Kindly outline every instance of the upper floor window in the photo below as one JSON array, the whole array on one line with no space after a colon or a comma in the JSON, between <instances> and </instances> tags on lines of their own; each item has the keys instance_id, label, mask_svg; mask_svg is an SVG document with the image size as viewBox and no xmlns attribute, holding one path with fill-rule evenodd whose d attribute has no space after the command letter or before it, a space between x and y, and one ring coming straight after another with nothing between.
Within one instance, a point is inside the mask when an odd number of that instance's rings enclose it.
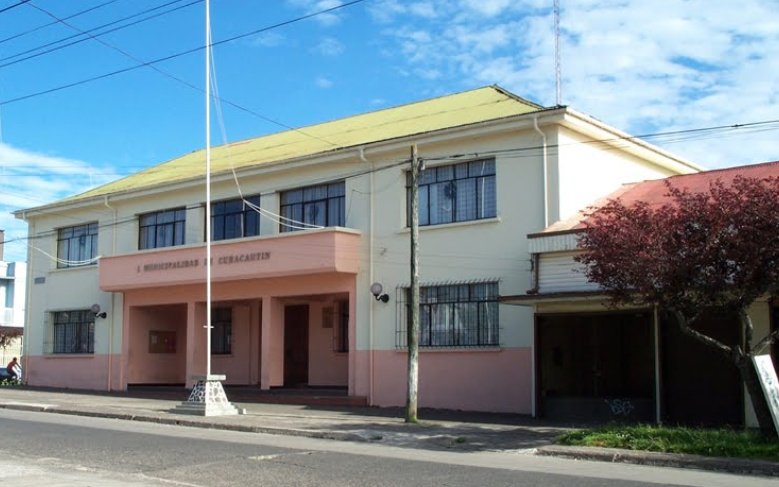
<instances>
[{"instance_id":1,"label":"upper floor window","mask_svg":"<svg viewBox=\"0 0 779 487\"><path fill-rule=\"evenodd\" d=\"M52 352L56 354L71 354L94 353L94 326L95 314L89 310L71 310L69 311L61 311L53 313L53 345Z\"/></svg>"},{"instance_id":2,"label":"upper floor window","mask_svg":"<svg viewBox=\"0 0 779 487\"><path fill-rule=\"evenodd\" d=\"M211 354L231 354L232 316L232 308L214 308L212 311L211 324L212 322L211 339Z\"/></svg>"},{"instance_id":3,"label":"upper floor window","mask_svg":"<svg viewBox=\"0 0 779 487\"><path fill-rule=\"evenodd\" d=\"M94 263L97 252L98 222L58 229L58 239L57 254L58 260L57 267L62 268L80 266Z\"/></svg>"},{"instance_id":4,"label":"upper floor window","mask_svg":"<svg viewBox=\"0 0 779 487\"><path fill-rule=\"evenodd\" d=\"M211 220L212 240L222 240L260 235L260 226L259 213L252 208L249 204L260 207L260 195L244 198L240 198L212 203Z\"/></svg>"},{"instance_id":5,"label":"upper floor window","mask_svg":"<svg viewBox=\"0 0 779 487\"><path fill-rule=\"evenodd\" d=\"M345 185L344 181L307 187L282 192L280 208L282 219L280 223L280 231L284 232L312 228L313 226L328 227L345 225Z\"/></svg>"},{"instance_id":6,"label":"upper floor window","mask_svg":"<svg viewBox=\"0 0 779 487\"><path fill-rule=\"evenodd\" d=\"M419 347L486 347L499 346L498 282L477 283L420 287ZM406 328L410 312L410 304L409 289L405 289L404 298L406 302L407 313L402 313L404 320L399 322L396 332L396 345L401 348L406 344Z\"/></svg>"},{"instance_id":7,"label":"upper floor window","mask_svg":"<svg viewBox=\"0 0 779 487\"><path fill-rule=\"evenodd\" d=\"M491 218L496 216L496 195L495 162L493 158L428 168L420 173L419 186L419 225L432 225ZM410 222L411 175L407 173L407 195L408 221Z\"/></svg>"},{"instance_id":8,"label":"upper floor window","mask_svg":"<svg viewBox=\"0 0 779 487\"><path fill-rule=\"evenodd\" d=\"M139 249L149 249L181 245L185 243L185 227L186 211L184 207L174 209L166 210L144 214L139 216Z\"/></svg>"}]
</instances>

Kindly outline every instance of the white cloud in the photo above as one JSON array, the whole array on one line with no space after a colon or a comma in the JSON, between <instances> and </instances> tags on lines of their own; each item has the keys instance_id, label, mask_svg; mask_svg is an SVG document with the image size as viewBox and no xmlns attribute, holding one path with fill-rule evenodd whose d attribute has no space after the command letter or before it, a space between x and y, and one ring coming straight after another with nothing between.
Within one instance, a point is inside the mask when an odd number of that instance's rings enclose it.
<instances>
[{"instance_id":1,"label":"white cloud","mask_svg":"<svg viewBox=\"0 0 779 487\"><path fill-rule=\"evenodd\" d=\"M323 76L320 76L315 79L315 83L317 87L324 89L328 89L332 87L333 85L333 81L328 78Z\"/></svg>"},{"instance_id":2,"label":"white cloud","mask_svg":"<svg viewBox=\"0 0 779 487\"><path fill-rule=\"evenodd\" d=\"M4 247L4 259L11 261L26 261L27 243L27 225L10 214L14 211L39 206L86 190L119 177L113 170L93 166L82 161L47 155L15 147L0 142L0 192L3 196L0 206L0 229L5 230L5 240L9 242Z\"/></svg>"},{"instance_id":3,"label":"white cloud","mask_svg":"<svg viewBox=\"0 0 779 487\"><path fill-rule=\"evenodd\" d=\"M664 2L660 16L657 3L638 0L583 0L561 3L563 102L621 129L640 134L779 119L779 82L773 73L779 72L779 22L773 0L745 0L740 3L672 0ZM438 83L434 89L449 91L496 83L546 106L555 104L554 43L551 2L538 0L427 0L425 17L408 7L413 2L379 1L370 11L392 46L384 51L394 53L395 69L417 78L420 83ZM779 158L769 131L745 136L744 130L705 138L689 137L682 141L657 141L672 151L711 168Z\"/></svg>"},{"instance_id":4,"label":"white cloud","mask_svg":"<svg viewBox=\"0 0 779 487\"><path fill-rule=\"evenodd\" d=\"M344 45L336 39L331 37L326 37L319 42L319 44L315 47L315 51L323 55L328 56L337 56L343 53L344 49Z\"/></svg>"},{"instance_id":5,"label":"white cloud","mask_svg":"<svg viewBox=\"0 0 779 487\"><path fill-rule=\"evenodd\" d=\"M338 0L287 0L292 6L303 9L306 14L311 14L321 12L341 6L345 2ZM314 17L318 22L324 26L333 26L340 23L341 10L336 10L334 11L320 14Z\"/></svg>"},{"instance_id":6,"label":"white cloud","mask_svg":"<svg viewBox=\"0 0 779 487\"><path fill-rule=\"evenodd\" d=\"M265 32L257 35L253 37L248 41L250 45L260 47L276 47L284 43L285 37L277 32Z\"/></svg>"}]
</instances>

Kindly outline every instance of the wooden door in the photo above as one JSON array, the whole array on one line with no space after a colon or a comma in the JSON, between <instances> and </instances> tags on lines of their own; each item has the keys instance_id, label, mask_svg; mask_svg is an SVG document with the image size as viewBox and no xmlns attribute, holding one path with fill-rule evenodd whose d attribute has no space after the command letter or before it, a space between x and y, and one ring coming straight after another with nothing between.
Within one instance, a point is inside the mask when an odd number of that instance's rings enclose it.
<instances>
[{"instance_id":1,"label":"wooden door","mask_svg":"<svg viewBox=\"0 0 779 487\"><path fill-rule=\"evenodd\" d=\"M284 387L299 387L307 385L308 381L309 337L309 310L307 305L285 306L284 359Z\"/></svg>"}]
</instances>

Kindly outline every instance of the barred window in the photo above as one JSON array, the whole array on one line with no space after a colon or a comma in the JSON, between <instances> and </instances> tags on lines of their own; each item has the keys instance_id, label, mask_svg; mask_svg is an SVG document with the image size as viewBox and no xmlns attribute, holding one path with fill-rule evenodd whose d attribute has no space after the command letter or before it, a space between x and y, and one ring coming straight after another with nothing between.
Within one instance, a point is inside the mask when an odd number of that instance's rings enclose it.
<instances>
[{"instance_id":1,"label":"barred window","mask_svg":"<svg viewBox=\"0 0 779 487\"><path fill-rule=\"evenodd\" d=\"M420 347L484 347L499 346L498 282L488 282L424 287L420 288L420 326L419 343ZM396 346L402 348L406 346L406 334L407 324L410 320L410 289L404 289L405 309L396 334Z\"/></svg>"},{"instance_id":2,"label":"barred window","mask_svg":"<svg viewBox=\"0 0 779 487\"><path fill-rule=\"evenodd\" d=\"M259 213L246 203L260 207L260 196L256 195L244 199L240 198L212 203L211 219L212 237L214 241L253 236L257 236L260 232Z\"/></svg>"},{"instance_id":3,"label":"barred window","mask_svg":"<svg viewBox=\"0 0 779 487\"><path fill-rule=\"evenodd\" d=\"M53 313L53 348L52 352L56 354L90 354L94 353L94 326L95 314L89 310L72 310L70 311L61 311Z\"/></svg>"},{"instance_id":4,"label":"barred window","mask_svg":"<svg viewBox=\"0 0 779 487\"><path fill-rule=\"evenodd\" d=\"M496 216L496 178L494 158L428 168L420 173L419 186L419 224L424 226L491 218ZM411 174L407 172L407 216L409 224L411 220Z\"/></svg>"},{"instance_id":5,"label":"barred window","mask_svg":"<svg viewBox=\"0 0 779 487\"><path fill-rule=\"evenodd\" d=\"M232 308L214 308L212 311L211 321L212 325L211 334L211 351L212 355L218 355L231 354L232 312Z\"/></svg>"},{"instance_id":6,"label":"barred window","mask_svg":"<svg viewBox=\"0 0 779 487\"><path fill-rule=\"evenodd\" d=\"M185 226L186 212L184 207L179 208L154 212L145 214L139 216L139 249L149 249L183 245L185 241Z\"/></svg>"},{"instance_id":7,"label":"barred window","mask_svg":"<svg viewBox=\"0 0 779 487\"><path fill-rule=\"evenodd\" d=\"M280 232L286 232L299 230L308 225L313 225L325 227L340 226L345 226L345 181L331 183L285 191L281 193L280 213L283 218L280 224Z\"/></svg>"},{"instance_id":8,"label":"barred window","mask_svg":"<svg viewBox=\"0 0 779 487\"><path fill-rule=\"evenodd\" d=\"M57 257L58 257L57 267L62 268L73 267L94 264L97 253L98 226L97 222L81 225L58 229Z\"/></svg>"}]
</instances>

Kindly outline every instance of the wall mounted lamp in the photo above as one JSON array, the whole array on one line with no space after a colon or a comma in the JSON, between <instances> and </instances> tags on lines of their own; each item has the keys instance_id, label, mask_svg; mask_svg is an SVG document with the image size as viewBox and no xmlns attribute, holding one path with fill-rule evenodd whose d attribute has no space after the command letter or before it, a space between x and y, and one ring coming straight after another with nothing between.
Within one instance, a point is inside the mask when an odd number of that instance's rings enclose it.
<instances>
[{"instance_id":1,"label":"wall mounted lamp","mask_svg":"<svg viewBox=\"0 0 779 487\"><path fill-rule=\"evenodd\" d=\"M107 314L105 311L101 312L101 308L99 304L93 304L90 309L93 314L94 314L96 318L103 318L103 319L107 318Z\"/></svg>"},{"instance_id":2,"label":"wall mounted lamp","mask_svg":"<svg viewBox=\"0 0 779 487\"><path fill-rule=\"evenodd\" d=\"M376 300L385 303L389 302L389 295L385 293L382 294L383 290L382 284L378 282L374 282L370 287L370 291L373 295Z\"/></svg>"}]
</instances>

